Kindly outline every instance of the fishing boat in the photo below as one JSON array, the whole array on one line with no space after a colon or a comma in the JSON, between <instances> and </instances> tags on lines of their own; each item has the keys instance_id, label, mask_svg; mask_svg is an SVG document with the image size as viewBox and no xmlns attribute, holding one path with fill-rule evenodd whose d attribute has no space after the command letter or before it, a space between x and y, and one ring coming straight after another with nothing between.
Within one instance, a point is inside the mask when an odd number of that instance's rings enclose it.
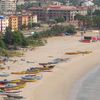
<instances>
[{"instance_id":1,"label":"fishing boat","mask_svg":"<svg viewBox=\"0 0 100 100\"><path fill-rule=\"evenodd\" d=\"M23 76L22 79L28 79L31 80L29 79L36 80L40 80L42 78L42 74L41 76L33 75L25 75L27 76Z\"/></svg>"},{"instance_id":2,"label":"fishing boat","mask_svg":"<svg viewBox=\"0 0 100 100\"><path fill-rule=\"evenodd\" d=\"M34 82L41 79L42 78L42 74L41 76L37 75L28 75L21 77L23 81L30 82Z\"/></svg>"},{"instance_id":3,"label":"fishing boat","mask_svg":"<svg viewBox=\"0 0 100 100\"><path fill-rule=\"evenodd\" d=\"M20 83L22 84L16 84L14 87L14 84L11 88L10 86L6 87L6 90L18 90L24 88L26 84L24 83Z\"/></svg>"},{"instance_id":4,"label":"fishing boat","mask_svg":"<svg viewBox=\"0 0 100 100\"><path fill-rule=\"evenodd\" d=\"M15 79L17 80L11 80L11 83L22 83L24 82L20 79Z\"/></svg>"},{"instance_id":5,"label":"fishing boat","mask_svg":"<svg viewBox=\"0 0 100 100\"><path fill-rule=\"evenodd\" d=\"M47 62L49 63L40 63L38 64L44 67L42 68L40 67L39 69L45 70L49 70L50 68L54 68L55 64L54 66L55 63Z\"/></svg>"},{"instance_id":6,"label":"fishing boat","mask_svg":"<svg viewBox=\"0 0 100 100\"><path fill-rule=\"evenodd\" d=\"M12 95L20 93L19 91L13 92L7 92L4 90L0 90L0 95Z\"/></svg>"},{"instance_id":7,"label":"fishing boat","mask_svg":"<svg viewBox=\"0 0 100 100\"><path fill-rule=\"evenodd\" d=\"M2 84L0 87L2 89L7 91L12 90L18 90L25 87L26 83L25 85L25 81L24 83L10 83Z\"/></svg>"},{"instance_id":8,"label":"fishing boat","mask_svg":"<svg viewBox=\"0 0 100 100\"><path fill-rule=\"evenodd\" d=\"M9 90L0 89L0 93L19 93L23 91L21 91Z\"/></svg>"},{"instance_id":9,"label":"fishing boat","mask_svg":"<svg viewBox=\"0 0 100 100\"><path fill-rule=\"evenodd\" d=\"M2 81L1 79L0 84L6 84L12 82L6 79L3 80Z\"/></svg>"},{"instance_id":10,"label":"fishing boat","mask_svg":"<svg viewBox=\"0 0 100 100\"><path fill-rule=\"evenodd\" d=\"M8 94L7 97L9 98L13 98L13 100L15 99L19 99L17 100L22 99L25 97L17 95Z\"/></svg>"},{"instance_id":11,"label":"fishing boat","mask_svg":"<svg viewBox=\"0 0 100 100\"><path fill-rule=\"evenodd\" d=\"M4 70L5 68L4 67L0 67L0 70Z\"/></svg>"},{"instance_id":12,"label":"fishing boat","mask_svg":"<svg viewBox=\"0 0 100 100\"><path fill-rule=\"evenodd\" d=\"M0 72L0 77L6 77L10 75L5 72Z\"/></svg>"},{"instance_id":13,"label":"fishing boat","mask_svg":"<svg viewBox=\"0 0 100 100\"><path fill-rule=\"evenodd\" d=\"M47 70L47 71L53 68L54 68L55 65L52 64L49 64L49 65L42 65L43 67L32 67L32 68L28 69L28 71L30 71L30 72L34 70L39 70L41 72L41 71L46 71ZM41 65L41 64L40 64Z\"/></svg>"},{"instance_id":14,"label":"fishing boat","mask_svg":"<svg viewBox=\"0 0 100 100\"><path fill-rule=\"evenodd\" d=\"M21 75L26 74L36 74L40 72L40 70L29 71L27 70L28 71L16 72L12 72L11 74Z\"/></svg>"}]
</instances>

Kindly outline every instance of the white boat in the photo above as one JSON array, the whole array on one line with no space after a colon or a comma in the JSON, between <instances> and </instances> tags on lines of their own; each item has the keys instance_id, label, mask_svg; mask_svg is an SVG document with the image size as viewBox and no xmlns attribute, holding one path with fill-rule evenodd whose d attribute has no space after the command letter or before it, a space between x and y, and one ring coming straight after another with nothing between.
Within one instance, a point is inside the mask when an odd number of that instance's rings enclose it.
<instances>
[{"instance_id":1,"label":"white boat","mask_svg":"<svg viewBox=\"0 0 100 100\"><path fill-rule=\"evenodd\" d=\"M25 75L27 76L23 76L22 79L25 80L23 79L28 80L40 80L42 77L42 75L38 76L39 75Z\"/></svg>"},{"instance_id":2,"label":"white boat","mask_svg":"<svg viewBox=\"0 0 100 100\"><path fill-rule=\"evenodd\" d=\"M9 76L9 74L5 72L0 72L0 77L5 77Z\"/></svg>"}]
</instances>

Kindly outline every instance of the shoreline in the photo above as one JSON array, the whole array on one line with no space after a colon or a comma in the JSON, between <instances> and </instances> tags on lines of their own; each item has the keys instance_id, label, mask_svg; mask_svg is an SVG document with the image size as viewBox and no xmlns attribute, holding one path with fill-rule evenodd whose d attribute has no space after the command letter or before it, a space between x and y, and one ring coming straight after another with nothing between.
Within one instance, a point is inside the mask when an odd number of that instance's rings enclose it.
<instances>
[{"instance_id":1,"label":"shoreline","mask_svg":"<svg viewBox=\"0 0 100 100\"><path fill-rule=\"evenodd\" d=\"M71 91L69 99L70 98L69 100L77 100L77 96L79 95L79 92L82 87L83 83L91 76L95 74L98 70L99 68L100 70L100 64L98 65L92 69L87 73L73 85L73 89Z\"/></svg>"}]
</instances>

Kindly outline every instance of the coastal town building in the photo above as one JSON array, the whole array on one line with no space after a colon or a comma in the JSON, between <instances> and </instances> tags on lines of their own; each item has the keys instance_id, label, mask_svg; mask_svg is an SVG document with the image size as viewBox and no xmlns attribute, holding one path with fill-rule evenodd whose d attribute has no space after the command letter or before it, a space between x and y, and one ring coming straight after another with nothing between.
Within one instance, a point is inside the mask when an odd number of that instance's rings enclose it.
<instances>
[{"instance_id":1,"label":"coastal town building","mask_svg":"<svg viewBox=\"0 0 100 100\"><path fill-rule=\"evenodd\" d=\"M38 22L37 17L37 15L30 15L29 18L29 23L37 23Z\"/></svg>"},{"instance_id":2,"label":"coastal town building","mask_svg":"<svg viewBox=\"0 0 100 100\"><path fill-rule=\"evenodd\" d=\"M32 23L37 23L38 22L37 17L37 15L13 15L9 16L5 17L7 16L0 16L0 32L3 32L4 33L6 29L6 27L11 27L12 31L15 31L22 28L22 27L27 28L30 23L32 26Z\"/></svg>"},{"instance_id":3,"label":"coastal town building","mask_svg":"<svg viewBox=\"0 0 100 100\"><path fill-rule=\"evenodd\" d=\"M19 16L18 17L18 26L19 28L24 25L25 26L27 27L29 22L28 16L26 15L21 16L23 15Z\"/></svg>"},{"instance_id":4,"label":"coastal town building","mask_svg":"<svg viewBox=\"0 0 100 100\"><path fill-rule=\"evenodd\" d=\"M62 5L63 5L63 3L56 1L52 1L52 3L51 1L52 5L59 5L57 6Z\"/></svg>"},{"instance_id":5,"label":"coastal town building","mask_svg":"<svg viewBox=\"0 0 100 100\"><path fill-rule=\"evenodd\" d=\"M2 14L8 12L15 12L16 10L16 0L0 0L0 13Z\"/></svg>"},{"instance_id":6,"label":"coastal town building","mask_svg":"<svg viewBox=\"0 0 100 100\"><path fill-rule=\"evenodd\" d=\"M88 8L84 7L79 7L71 6L57 5L49 5L51 6L43 7L32 7L28 10L30 11L34 14L36 14L38 18L38 20L43 21L47 21L52 19L56 19L62 17L67 21L73 21L76 19L74 18L76 14L80 14L85 15L87 14Z\"/></svg>"},{"instance_id":7,"label":"coastal town building","mask_svg":"<svg viewBox=\"0 0 100 100\"><path fill-rule=\"evenodd\" d=\"M4 33L6 29L7 26L8 28L9 24L9 19L7 17L1 16L0 17L0 32Z\"/></svg>"},{"instance_id":8,"label":"coastal town building","mask_svg":"<svg viewBox=\"0 0 100 100\"><path fill-rule=\"evenodd\" d=\"M12 31L18 30L18 16L10 16L9 19L9 27L11 27Z\"/></svg>"}]
</instances>

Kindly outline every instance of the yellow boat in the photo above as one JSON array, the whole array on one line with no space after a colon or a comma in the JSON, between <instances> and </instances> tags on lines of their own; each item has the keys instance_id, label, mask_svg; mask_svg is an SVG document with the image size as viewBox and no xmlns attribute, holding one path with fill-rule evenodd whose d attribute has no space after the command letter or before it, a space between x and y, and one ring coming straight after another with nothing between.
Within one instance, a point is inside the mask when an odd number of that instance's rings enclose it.
<instances>
[{"instance_id":1,"label":"yellow boat","mask_svg":"<svg viewBox=\"0 0 100 100\"><path fill-rule=\"evenodd\" d=\"M38 80L22 80L25 82L36 82Z\"/></svg>"},{"instance_id":2,"label":"yellow boat","mask_svg":"<svg viewBox=\"0 0 100 100\"><path fill-rule=\"evenodd\" d=\"M15 74L19 75L26 74L36 74L40 72L40 70L35 70L37 71L31 71L33 72L29 71L16 72L12 72L11 74Z\"/></svg>"},{"instance_id":3,"label":"yellow boat","mask_svg":"<svg viewBox=\"0 0 100 100\"><path fill-rule=\"evenodd\" d=\"M15 79L17 80L12 80L11 83L25 83L20 79Z\"/></svg>"}]
</instances>

